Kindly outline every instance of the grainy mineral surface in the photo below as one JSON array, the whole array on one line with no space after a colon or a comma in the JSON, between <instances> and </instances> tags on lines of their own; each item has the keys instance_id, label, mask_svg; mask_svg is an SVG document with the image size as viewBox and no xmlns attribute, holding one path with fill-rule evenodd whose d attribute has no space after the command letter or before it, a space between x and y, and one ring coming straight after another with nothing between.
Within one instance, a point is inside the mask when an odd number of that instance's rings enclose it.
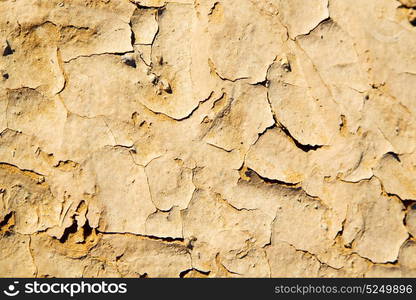
<instances>
[{"instance_id":1,"label":"grainy mineral surface","mask_svg":"<svg viewBox=\"0 0 416 300\"><path fill-rule=\"evenodd\" d=\"M416 19L416 0L410 0L71 0L0 0L0 277L363 277L416 276Z\"/></svg>"}]
</instances>

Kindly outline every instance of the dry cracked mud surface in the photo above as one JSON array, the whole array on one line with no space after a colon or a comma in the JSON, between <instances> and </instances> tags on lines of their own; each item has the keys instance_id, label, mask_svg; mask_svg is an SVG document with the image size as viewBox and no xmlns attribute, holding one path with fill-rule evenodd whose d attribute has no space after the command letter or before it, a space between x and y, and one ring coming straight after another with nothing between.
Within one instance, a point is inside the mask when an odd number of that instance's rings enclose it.
<instances>
[{"instance_id":1,"label":"dry cracked mud surface","mask_svg":"<svg viewBox=\"0 0 416 300\"><path fill-rule=\"evenodd\" d=\"M129 0L0 0L0 277L399 277L416 276L416 13L416 0Z\"/></svg>"}]
</instances>

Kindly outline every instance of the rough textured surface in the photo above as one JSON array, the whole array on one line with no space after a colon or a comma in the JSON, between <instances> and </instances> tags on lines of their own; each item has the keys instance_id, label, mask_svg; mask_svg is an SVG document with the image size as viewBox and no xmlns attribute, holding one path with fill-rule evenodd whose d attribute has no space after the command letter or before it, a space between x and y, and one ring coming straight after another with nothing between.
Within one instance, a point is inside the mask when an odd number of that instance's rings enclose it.
<instances>
[{"instance_id":1,"label":"rough textured surface","mask_svg":"<svg viewBox=\"0 0 416 300\"><path fill-rule=\"evenodd\" d=\"M175 0L58 0L1 0L0 9L0 277L41 277L323 277L416 276L416 54L416 0Z\"/></svg>"}]
</instances>

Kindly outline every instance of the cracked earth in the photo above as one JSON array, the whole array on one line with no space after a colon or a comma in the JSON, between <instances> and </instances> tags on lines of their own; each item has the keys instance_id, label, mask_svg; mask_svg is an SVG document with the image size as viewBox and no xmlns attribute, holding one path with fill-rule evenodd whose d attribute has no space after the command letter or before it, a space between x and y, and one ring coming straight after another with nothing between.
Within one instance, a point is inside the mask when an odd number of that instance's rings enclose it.
<instances>
[{"instance_id":1,"label":"cracked earth","mask_svg":"<svg viewBox=\"0 0 416 300\"><path fill-rule=\"evenodd\" d=\"M142 0L0 0L0 277L399 277L416 276L416 56L416 0L410 0Z\"/></svg>"}]
</instances>

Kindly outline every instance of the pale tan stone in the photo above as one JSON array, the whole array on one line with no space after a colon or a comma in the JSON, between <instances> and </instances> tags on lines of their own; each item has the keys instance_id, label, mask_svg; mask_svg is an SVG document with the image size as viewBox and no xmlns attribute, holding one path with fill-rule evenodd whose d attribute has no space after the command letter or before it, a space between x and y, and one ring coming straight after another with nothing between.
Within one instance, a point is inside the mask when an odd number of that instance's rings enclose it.
<instances>
[{"instance_id":1,"label":"pale tan stone","mask_svg":"<svg viewBox=\"0 0 416 300\"><path fill-rule=\"evenodd\" d=\"M181 209L186 209L195 189L192 180L192 170L184 166L183 162L180 158L166 157L164 156L153 160L147 165L145 170L151 196L156 207L160 210L165 211L169 211L175 206Z\"/></svg>"},{"instance_id":2,"label":"pale tan stone","mask_svg":"<svg viewBox=\"0 0 416 300\"><path fill-rule=\"evenodd\" d=\"M157 13L157 9L137 9L131 18L132 28L134 34L135 44L146 45L152 44L155 37L158 31L158 24L156 20Z\"/></svg>"},{"instance_id":3,"label":"pale tan stone","mask_svg":"<svg viewBox=\"0 0 416 300\"><path fill-rule=\"evenodd\" d=\"M151 236L155 236L163 238L173 238L171 239L183 238L183 227L182 223L181 210L175 206L166 212L158 211L149 216L146 222L146 234Z\"/></svg>"},{"instance_id":4,"label":"pale tan stone","mask_svg":"<svg viewBox=\"0 0 416 300\"><path fill-rule=\"evenodd\" d=\"M268 95L271 106L278 122L282 124L299 143L305 145L329 145L339 131L340 117L341 113L334 102L330 97L329 91L321 93L321 89L325 91L326 87L320 78L316 78L316 73L306 61L310 59L306 56L302 57L303 52L294 43L288 43L288 49L286 54L278 58L270 68L268 73L268 77L270 84ZM306 126L310 130L304 130ZM319 93L315 92L319 88Z\"/></svg>"},{"instance_id":5,"label":"pale tan stone","mask_svg":"<svg viewBox=\"0 0 416 300\"><path fill-rule=\"evenodd\" d=\"M0 2L0 277L415 277L416 193L416 111L415 0L262 0L20 0Z\"/></svg>"},{"instance_id":6,"label":"pale tan stone","mask_svg":"<svg viewBox=\"0 0 416 300\"><path fill-rule=\"evenodd\" d=\"M263 133L266 129L274 124L274 121L267 100L267 91L262 87L254 87L242 84L237 87L231 94L226 94L219 100L224 102L223 108L218 108L218 113L212 116L208 121L208 131L205 136L204 140L210 144L218 147L226 151L239 150L243 153L246 153L250 146L255 143L258 138L259 134Z\"/></svg>"},{"instance_id":7,"label":"pale tan stone","mask_svg":"<svg viewBox=\"0 0 416 300\"><path fill-rule=\"evenodd\" d=\"M39 231L43 231L57 224L60 216L61 208L61 204L54 196L51 192L44 176L30 171L23 170L18 167L9 164L1 163L0 166L1 179L0 181L2 193L1 202L1 213L2 219L8 215L13 213L14 229L15 231L22 234L33 234Z\"/></svg>"},{"instance_id":8,"label":"pale tan stone","mask_svg":"<svg viewBox=\"0 0 416 300\"><path fill-rule=\"evenodd\" d=\"M299 0L292 1L278 0L279 15L282 21L288 28L289 34L291 38L296 38L298 35L307 34L311 31L322 21L329 17L328 2L327 0L305 0L307 1Z\"/></svg>"},{"instance_id":9,"label":"pale tan stone","mask_svg":"<svg viewBox=\"0 0 416 300\"><path fill-rule=\"evenodd\" d=\"M55 26L49 23L44 23L43 25L37 26L32 30L22 30L10 39L9 45L12 52L11 54L3 57L0 63L0 69L4 70L8 75L8 79L0 82L1 89L15 89L24 88L39 89L49 94L55 94L60 92L65 85L65 79L61 69L61 64L57 41L59 34Z\"/></svg>"},{"instance_id":10,"label":"pale tan stone","mask_svg":"<svg viewBox=\"0 0 416 300\"><path fill-rule=\"evenodd\" d=\"M0 241L1 248L2 250L0 256L1 256L0 265L2 272L0 277L33 277L37 275L37 271L36 266L31 255L30 248L29 249L30 241L31 237L24 235L13 235L7 236L2 234Z\"/></svg>"},{"instance_id":11,"label":"pale tan stone","mask_svg":"<svg viewBox=\"0 0 416 300\"><path fill-rule=\"evenodd\" d=\"M179 277L181 272L191 268L191 260L187 248L182 244L178 242L171 243L143 238L130 235L104 235L97 246L93 250L91 254L91 258L103 258L110 264L114 264L121 276L128 277L135 277L147 275L149 277Z\"/></svg>"},{"instance_id":12,"label":"pale tan stone","mask_svg":"<svg viewBox=\"0 0 416 300\"><path fill-rule=\"evenodd\" d=\"M414 241L407 241L402 247L400 250L399 257L399 262L402 267L409 269L415 269L416 267L416 260L414 255L416 246Z\"/></svg>"},{"instance_id":13,"label":"pale tan stone","mask_svg":"<svg viewBox=\"0 0 416 300\"><path fill-rule=\"evenodd\" d=\"M267 13L257 6L254 1L242 0L229 0L225 1L210 1L212 5L208 30L212 40L211 47L211 59L216 72L222 78L232 80L246 78L252 83L256 83L265 80L267 69L282 48L285 37L285 28L279 22L274 14Z\"/></svg>"},{"instance_id":14,"label":"pale tan stone","mask_svg":"<svg viewBox=\"0 0 416 300\"><path fill-rule=\"evenodd\" d=\"M397 195L404 200L412 200L416 199L416 187L414 181L416 174L416 167L412 158L405 155L401 157L395 157L394 154L388 153L379 161L379 165L374 169L374 173L381 181L386 192Z\"/></svg>"},{"instance_id":15,"label":"pale tan stone","mask_svg":"<svg viewBox=\"0 0 416 300\"><path fill-rule=\"evenodd\" d=\"M122 58L118 56L110 55L100 55L89 57L80 57L64 65L68 80L66 87L60 95L68 111L83 117L91 118L99 116L107 116L113 119L120 119L125 120L129 119L135 110L135 107L140 104L140 87L138 82L150 82L150 77L146 75L146 66L137 61L138 69L133 68L123 63ZM123 96L119 95L123 92Z\"/></svg>"},{"instance_id":16,"label":"pale tan stone","mask_svg":"<svg viewBox=\"0 0 416 300\"><path fill-rule=\"evenodd\" d=\"M145 234L145 226L146 220L156 209L152 201L149 189L147 178L144 167L136 165L133 161L127 150L119 149L106 148L96 153L87 161L83 167L88 174L96 174L96 198L94 202L90 204L92 207L92 211L96 210L101 211L99 230L106 232L125 232ZM123 201L124 205L119 205L118 201ZM131 170L125 173L118 170Z\"/></svg>"},{"instance_id":17,"label":"pale tan stone","mask_svg":"<svg viewBox=\"0 0 416 300\"><path fill-rule=\"evenodd\" d=\"M313 256L309 255L305 252L298 250L293 246L285 242L278 242L267 248L267 253L272 273L271 272L272 277L317 277L319 269L321 265L317 259Z\"/></svg>"},{"instance_id":18,"label":"pale tan stone","mask_svg":"<svg viewBox=\"0 0 416 300\"><path fill-rule=\"evenodd\" d=\"M411 235L414 236L416 235L416 210L415 212L416 206L415 208L414 204L410 206L406 214L406 218L405 221L406 227Z\"/></svg>"},{"instance_id":19,"label":"pale tan stone","mask_svg":"<svg viewBox=\"0 0 416 300\"><path fill-rule=\"evenodd\" d=\"M266 133L262 135L253 147L251 147L246 160L247 166L255 171L260 175L269 179L273 179L292 184L301 182L304 178L304 172L307 172L308 166L308 154L297 148L293 141L280 129L274 128L266 131Z\"/></svg>"}]
</instances>

